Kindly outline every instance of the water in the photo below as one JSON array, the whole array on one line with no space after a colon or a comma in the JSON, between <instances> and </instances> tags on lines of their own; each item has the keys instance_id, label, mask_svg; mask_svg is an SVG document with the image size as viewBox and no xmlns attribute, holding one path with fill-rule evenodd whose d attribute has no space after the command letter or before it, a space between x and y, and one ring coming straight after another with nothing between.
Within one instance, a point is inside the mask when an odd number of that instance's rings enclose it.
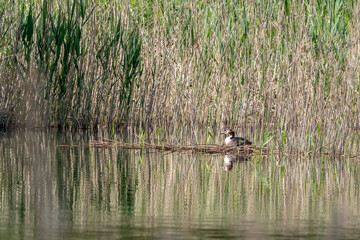
<instances>
[{"instance_id":1,"label":"water","mask_svg":"<svg viewBox=\"0 0 360 240\"><path fill-rule=\"evenodd\" d=\"M84 133L70 134L52 132L19 131L0 135L0 239L126 239L130 238L145 239L199 239L208 238L265 239L360 239L359 222L360 205L359 198L359 163L355 160L326 158L314 160L274 156L267 158L238 159L231 166L224 162L224 156L197 155L182 153L164 153L151 151L90 148L85 146L90 140L108 137ZM74 146L60 146L65 144Z\"/></svg>"}]
</instances>

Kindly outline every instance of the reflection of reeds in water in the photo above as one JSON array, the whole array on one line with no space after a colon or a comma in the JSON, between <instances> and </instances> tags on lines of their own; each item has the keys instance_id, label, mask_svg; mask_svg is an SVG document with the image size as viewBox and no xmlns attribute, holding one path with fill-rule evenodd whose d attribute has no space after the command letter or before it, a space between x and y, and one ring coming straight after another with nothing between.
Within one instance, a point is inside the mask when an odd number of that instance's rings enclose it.
<instances>
[{"instance_id":1,"label":"reflection of reeds in water","mask_svg":"<svg viewBox=\"0 0 360 240\"><path fill-rule=\"evenodd\" d=\"M21 133L9 138L1 138L0 186L1 216L8 216L5 221L19 221L33 227L43 224L50 224L54 228L65 228L70 227L63 222L82 228L100 222L108 226L118 225L122 222L127 222L135 226L151 227L162 221L180 223L187 228L194 222L203 219L221 219L226 222L236 219L244 219L261 221L274 220L287 224L289 220L305 220L321 218L326 223L332 219L336 206L351 206L353 215L359 214L359 167L356 162L344 159L318 159L314 160L283 158L272 156L261 158L254 156L248 161L240 161L234 164L231 172L225 172L223 168L224 160L222 156L197 154L150 152L146 150L125 150L114 148L55 147L55 145L70 141L80 146L88 140L78 136L65 136L32 132L31 134ZM298 227L295 222L289 229Z\"/></svg>"}]
</instances>

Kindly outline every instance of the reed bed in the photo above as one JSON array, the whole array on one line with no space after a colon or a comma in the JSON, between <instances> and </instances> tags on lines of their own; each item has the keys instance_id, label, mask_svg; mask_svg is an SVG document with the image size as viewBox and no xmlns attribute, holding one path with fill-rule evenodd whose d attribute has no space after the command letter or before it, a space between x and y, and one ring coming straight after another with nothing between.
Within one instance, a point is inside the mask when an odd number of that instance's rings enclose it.
<instances>
[{"instance_id":1,"label":"reed bed","mask_svg":"<svg viewBox=\"0 0 360 240\"><path fill-rule=\"evenodd\" d=\"M169 141L173 145L215 144L219 142L216 132L231 126L237 133L250 139L259 147L269 144L275 151L290 152L301 151L322 153L325 145L328 153L359 153L359 45L359 3L350 0L260 1L147 1L143 0L106 2L77 0L41 1L24 0L13 2L0 0L0 122L2 128L12 125L88 128L108 127L113 131L125 126L133 132L149 138ZM206 136L204 141L198 136Z\"/></svg>"}]
</instances>

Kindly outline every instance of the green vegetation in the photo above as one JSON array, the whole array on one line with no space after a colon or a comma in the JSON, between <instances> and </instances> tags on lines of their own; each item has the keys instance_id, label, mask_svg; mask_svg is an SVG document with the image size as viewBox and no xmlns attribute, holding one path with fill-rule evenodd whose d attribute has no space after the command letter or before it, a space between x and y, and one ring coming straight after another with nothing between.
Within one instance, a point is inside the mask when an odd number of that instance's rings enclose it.
<instances>
[{"instance_id":1,"label":"green vegetation","mask_svg":"<svg viewBox=\"0 0 360 240\"><path fill-rule=\"evenodd\" d=\"M143 0L106 2L102 1L89 2L80 0L40 1L15 1L0 0L0 126L5 127L11 123L15 125L87 128L106 126L115 129L121 126L129 126L135 129L141 128L146 136L163 136L165 131L169 142L200 141L195 133L200 132L207 136L202 143L215 141L212 133L226 127L233 127L240 134L256 140L259 147L268 141L283 151L302 150L311 153L315 151L340 152L358 152L359 148L359 38L359 5L353 0L331 1L232 1L148 1Z\"/></svg>"}]
</instances>

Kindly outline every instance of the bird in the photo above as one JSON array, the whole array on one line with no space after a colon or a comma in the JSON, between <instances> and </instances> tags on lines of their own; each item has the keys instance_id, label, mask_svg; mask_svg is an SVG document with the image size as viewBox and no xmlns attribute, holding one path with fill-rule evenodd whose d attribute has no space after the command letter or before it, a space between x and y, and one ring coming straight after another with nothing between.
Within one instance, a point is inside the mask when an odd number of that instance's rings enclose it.
<instances>
[{"instance_id":1,"label":"bird","mask_svg":"<svg viewBox=\"0 0 360 240\"><path fill-rule=\"evenodd\" d=\"M240 137L235 137L235 132L230 129L225 130L227 131L220 133L226 135L226 134L230 135L225 139L225 145L228 146L232 146L247 145L251 145L252 143L252 142L244 138Z\"/></svg>"}]
</instances>

